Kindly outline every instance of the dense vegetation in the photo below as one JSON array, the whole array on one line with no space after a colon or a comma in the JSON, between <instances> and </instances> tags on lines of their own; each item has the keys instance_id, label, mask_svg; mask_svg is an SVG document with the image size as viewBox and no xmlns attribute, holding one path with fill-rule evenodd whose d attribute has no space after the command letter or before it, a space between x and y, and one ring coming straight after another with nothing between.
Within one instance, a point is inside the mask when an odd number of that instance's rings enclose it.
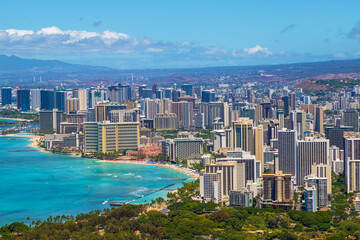
<instances>
[{"instance_id":1,"label":"dense vegetation","mask_svg":"<svg viewBox=\"0 0 360 240\"><path fill-rule=\"evenodd\" d=\"M151 202L167 208L169 213L165 214L161 211L155 211L150 204L142 205L126 205L116 208L93 211L87 214L80 214L76 217L68 216L49 217L46 221L33 221L30 227L22 223L14 223L0 228L0 233L6 239L309 239L313 238L322 239L360 239L360 220L354 216L345 215L342 210L334 209L326 211L312 212L306 212L293 210L287 211L280 209L274 209L244 208L240 207L230 208L211 202L193 201L192 197L198 194L199 181L187 183L176 192L169 193L167 204L163 206L161 198ZM336 196L344 195L342 182L333 187L340 192ZM341 176L333 176L341 181ZM339 217L339 213L344 214Z\"/></svg>"},{"instance_id":2,"label":"dense vegetation","mask_svg":"<svg viewBox=\"0 0 360 240\"><path fill-rule=\"evenodd\" d=\"M23 119L32 120L34 124L35 123L38 123L39 119L39 115L36 113L24 113L19 111L9 110L1 110L0 113L0 117L11 118L19 118Z\"/></svg>"}]
</instances>

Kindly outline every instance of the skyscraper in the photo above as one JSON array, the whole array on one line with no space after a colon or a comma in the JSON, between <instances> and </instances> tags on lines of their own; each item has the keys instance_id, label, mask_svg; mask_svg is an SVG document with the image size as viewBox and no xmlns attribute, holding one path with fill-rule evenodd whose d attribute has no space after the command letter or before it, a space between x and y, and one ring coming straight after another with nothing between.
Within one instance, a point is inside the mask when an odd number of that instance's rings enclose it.
<instances>
[{"instance_id":1,"label":"skyscraper","mask_svg":"<svg viewBox=\"0 0 360 240\"><path fill-rule=\"evenodd\" d=\"M279 170L286 174L292 174L292 176L296 176L297 170L297 132L294 130L283 129L283 130L278 131L278 151L279 157L278 162Z\"/></svg>"},{"instance_id":2,"label":"skyscraper","mask_svg":"<svg viewBox=\"0 0 360 240\"><path fill-rule=\"evenodd\" d=\"M288 96L284 96L282 99L284 106L284 116L286 117L288 116L290 111L289 102L289 98Z\"/></svg>"},{"instance_id":3,"label":"skyscraper","mask_svg":"<svg viewBox=\"0 0 360 240\"><path fill-rule=\"evenodd\" d=\"M294 93L290 93L289 96L290 101L289 103L291 110L295 110L296 108L296 94Z\"/></svg>"},{"instance_id":4,"label":"skyscraper","mask_svg":"<svg viewBox=\"0 0 360 240\"><path fill-rule=\"evenodd\" d=\"M358 132L359 128L359 112L354 109L349 109L351 108L343 110L342 115L342 125L347 126L351 126L353 127L355 132Z\"/></svg>"},{"instance_id":5,"label":"skyscraper","mask_svg":"<svg viewBox=\"0 0 360 240\"><path fill-rule=\"evenodd\" d=\"M185 90L186 95L191 96L193 96L193 85L187 84L183 85L182 84L181 88L184 92Z\"/></svg>"},{"instance_id":6,"label":"skyscraper","mask_svg":"<svg viewBox=\"0 0 360 240\"><path fill-rule=\"evenodd\" d=\"M79 91L78 89L78 94L77 98L79 99L79 110L87 110L88 103L87 98L87 90L85 89L80 89ZM92 109L95 106L91 106Z\"/></svg>"},{"instance_id":7,"label":"skyscraper","mask_svg":"<svg viewBox=\"0 0 360 240\"><path fill-rule=\"evenodd\" d=\"M315 111L315 125L314 130L320 133L321 135L324 131L323 122L324 122L323 115L324 115L323 110L323 108L319 106L316 106Z\"/></svg>"},{"instance_id":8,"label":"skyscraper","mask_svg":"<svg viewBox=\"0 0 360 240\"><path fill-rule=\"evenodd\" d=\"M80 110L79 107L79 99L77 98L71 98L67 100L67 114L74 113L75 111L75 113Z\"/></svg>"},{"instance_id":9,"label":"skyscraper","mask_svg":"<svg viewBox=\"0 0 360 240\"><path fill-rule=\"evenodd\" d=\"M215 90L204 90L203 89L201 98L202 102L215 102Z\"/></svg>"},{"instance_id":10,"label":"skyscraper","mask_svg":"<svg viewBox=\"0 0 360 240\"><path fill-rule=\"evenodd\" d=\"M247 151L253 153L254 153L254 137L253 126L253 122L251 119L247 118L239 118L237 122L232 122L232 147L234 150L238 150Z\"/></svg>"},{"instance_id":11,"label":"skyscraper","mask_svg":"<svg viewBox=\"0 0 360 240\"><path fill-rule=\"evenodd\" d=\"M40 97L41 95L41 109L44 110L51 110L55 108L55 94L53 90L41 90Z\"/></svg>"},{"instance_id":12,"label":"skyscraper","mask_svg":"<svg viewBox=\"0 0 360 240\"><path fill-rule=\"evenodd\" d=\"M56 107L59 111L63 111L63 113L66 109L67 92L65 91L55 91L55 109Z\"/></svg>"},{"instance_id":13,"label":"skyscraper","mask_svg":"<svg viewBox=\"0 0 360 240\"><path fill-rule=\"evenodd\" d=\"M296 176L296 181L297 185L304 186L304 180L305 176L312 174L312 168L313 164L323 164L328 165L329 157L329 139L321 139L307 138L304 140L298 140L298 172Z\"/></svg>"},{"instance_id":14,"label":"skyscraper","mask_svg":"<svg viewBox=\"0 0 360 240\"><path fill-rule=\"evenodd\" d=\"M2 103L3 106L7 105L11 105L12 101L12 91L11 87L5 87L1 89L1 93Z\"/></svg>"},{"instance_id":15,"label":"skyscraper","mask_svg":"<svg viewBox=\"0 0 360 240\"><path fill-rule=\"evenodd\" d=\"M340 148L340 150L344 150L344 132L349 132L354 131L354 128L351 126L335 126L333 127L327 127L325 128L325 132L326 138L330 140L330 146L332 146L334 145Z\"/></svg>"},{"instance_id":16,"label":"skyscraper","mask_svg":"<svg viewBox=\"0 0 360 240\"><path fill-rule=\"evenodd\" d=\"M42 108L41 107L41 89L32 89L30 90L31 102L31 109L33 110Z\"/></svg>"},{"instance_id":17,"label":"skyscraper","mask_svg":"<svg viewBox=\"0 0 360 240\"><path fill-rule=\"evenodd\" d=\"M63 120L63 112L56 109L51 110L53 111L40 111L39 115L40 117L40 122L39 126L40 132L49 132L54 131L58 133L60 132L60 124Z\"/></svg>"},{"instance_id":18,"label":"skyscraper","mask_svg":"<svg viewBox=\"0 0 360 240\"><path fill-rule=\"evenodd\" d=\"M344 153L345 167L345 179L347 188L347 192L360 192L360 136L357 134L352 135L354 136L349 136L345 138L345 149Z\"/></svg>"},{"instance_id":19,"label":"skyscraper","mask_svg":"<svg viewBox=\"0 0 360 240\"><path fill-rule=\"evenodd\" d=\"M215 164L206 165L205 168L205 173L217 173L218 171L222 171L222 187L223 195L228 197L231 190L240 190L244 188L246 184L245 179L245 164L243 163L238 163L234 161L228 161L226 162L218 162Z\"/></svg>"},{"instance_id":20,"label":"skyscraper","mask_svg":"<svg viewBox=\"0 0 360 240\"><path fill-rule=\"evenodd\" d=\"M17 90L17 108L20 109L22 110L20 111L29 111L30 109L30 90L24 89L20 90Z\"/></svg>"},{"instance_id":21,"label":"skyscraper","mask_svg":"<svg viewBox=\"0 0 360 240\"><path fill-rule=\"evenodd\" d=\"M291 174L284 174L280 171L275 174L263 174L262 178L263 176L264 195L263 197L264 201L287 202L291 200L293 196L292 191Z\"/></svg>"}]
</instances>

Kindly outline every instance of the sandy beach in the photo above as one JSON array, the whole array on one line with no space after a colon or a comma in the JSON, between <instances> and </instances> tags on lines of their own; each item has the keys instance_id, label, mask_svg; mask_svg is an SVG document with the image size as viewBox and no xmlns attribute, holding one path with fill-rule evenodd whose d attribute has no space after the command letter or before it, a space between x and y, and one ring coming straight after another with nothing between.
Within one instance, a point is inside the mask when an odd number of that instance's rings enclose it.
<instances>
[{"instance_id":1,"label":"sandy beach","mask_svg":"<svg viewBox=\"0 0 360 240\"><path fill-rule=\"evenodd\" d=\"M129 164L146 165L150 165L154 166L155 165L158 167L163 167L171 169L191 176L196 179L199 178L199 174L194 172L190 169L184 168L169 164L156 164L145 161L125 160L105 160L89 158L92 160L95 160L95 162L105 162L122 163ZM30 134L23 134L19 133L21 134L16 134L0 135L0 136L11 137L26 137L30 138L31 144L30 142L28 146L36 149L43 152L47 152L50 153L50 152L38 146L38 142L43 137L41 136ZM68 156L78 157L82 157L81 156L74 154L68 154Z\"/></svg>"},{"instance_id":2,"label":"sandy beach","mask_svg":"<svg viewBox=\"0 0 360 240\"><path fill-rule=\"evenodd\" d=\"M25 121L29 122L32 120L19 118L14 118L0 117L2 119L12 120Z\"/></svg>"},{"instance_id":3,"label":"sandy beach","mask_svg":"<svg viewBox=\"0 0 360 240\"><path fill-rule=\"evenodd\" d=\"M169 164L158 164L150 163L146 161L142 161L126 160L96 160L96 162L106 162L121 163L130 164L145 165L149 165L153 166L155 165L158 167L163 167L171 169L179 172L184 173L191 176L196 179L199 178L199 174L192 171L192 170L185 168L184 168Z\"/></svg>"},{"instance_id":4,"label":"sandy beach","mask_svg":"<svg viewBox=\"0 0 360 240\"><path fill-rule=\"evenodd\" d=\"M38 141L43 137L41 136L30 134L24 134L18 133L20 134L14 134L0 135L0 136L5 137L25 137L30 138L30 142L31 141L28 145L30 147L35 148L40 151L45 152L49 152L44 149L38 146Z\"/></svg>"}]
</instances>

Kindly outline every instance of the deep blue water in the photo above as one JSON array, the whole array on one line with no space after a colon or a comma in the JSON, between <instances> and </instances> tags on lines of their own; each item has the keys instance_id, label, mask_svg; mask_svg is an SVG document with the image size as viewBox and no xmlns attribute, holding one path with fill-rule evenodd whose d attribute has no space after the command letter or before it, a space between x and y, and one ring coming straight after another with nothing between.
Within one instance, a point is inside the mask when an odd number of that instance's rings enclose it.
<instances>
[{"instance_id":1,"label":"deep blue water","mask_svg":"<svg viewBox=\"0 0 360 240\"><path fill-rule=\"evenodd\" d=\"M162 188L174 184L170 189L178 188L188 176L170 169L153 166L137 165L114 163L95 163L94 160L36 151L27 145L31 142L25 137L0 137L0 226L16 221L23 221L29 224L32 220L45 219L50 216L75 214L88 212L92 210L108 208L111 201L117 201L126 202L151 193L150 195L136 200L131 203L142 203L147 202L160 196L165 197L168 190L157 191ZM31 221L25 221L30 215ZM103 204L107 199L107 203Z\"/></svg>"}]
</instances>

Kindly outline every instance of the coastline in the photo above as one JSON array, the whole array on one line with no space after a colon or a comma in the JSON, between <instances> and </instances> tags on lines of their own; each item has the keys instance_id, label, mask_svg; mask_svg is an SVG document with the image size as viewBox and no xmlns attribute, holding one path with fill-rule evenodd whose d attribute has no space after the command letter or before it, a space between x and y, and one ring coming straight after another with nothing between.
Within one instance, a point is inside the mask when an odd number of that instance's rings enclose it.
<instances>
[{"instance_id":1,"label":"coastline","mask_svg":"<svg viewBox=\"0 0 360 240\"><path fill-rule=\"evenodd\" d=\"M95 162L100 162L98 163L105 162L120 163L127 164L148 165L152 166L163 167L174 170L175 171L183 173L188 175L195 179L199 179L199 174L192 171L188 169L179 167L175 165L167 164L163 164L151 163L146 161L142 161L118 160L109 160L95 159L91 158L88 160L92 160ZM26 137L30 138L29 141L31 141L27 146L37 149L38 151L50 153L52 153L38 146L38 142L41 138L42 136L35 135L31 134L23 134L19 133L21 134L14 134L2 135L0 136L17 137ZM74 157L81 157L81 156L74 154L66 154L67 156Z\"/></svg>"},{"instance_id":2,"label":"coastline","mask_svg":"<svg viewBox=\"0 0 360 240\"><path fill-rule=\"evenodd\" d=\"M12 120L19 121L25 121L29 122L32 121L28 119L16 118L1 117L0 117L0 119Z\"/></svg>"},{"instance_id":3,"label":"coastline","mask_svg":"<svg viewBox=\"0 0 360 240\"><path fill-rule=\"evenodd\" d=\"M163 167L177 171L191 176L196 179L199 178L199 174L192 171L188 169L179 167L175 165L167 164L162 164L152 163L145 161L139 161L121 160L95 160L95 162L107 162L118 163L127 164L144 165L155 166L159 167Z\"/></svg>"}]
</instances>

